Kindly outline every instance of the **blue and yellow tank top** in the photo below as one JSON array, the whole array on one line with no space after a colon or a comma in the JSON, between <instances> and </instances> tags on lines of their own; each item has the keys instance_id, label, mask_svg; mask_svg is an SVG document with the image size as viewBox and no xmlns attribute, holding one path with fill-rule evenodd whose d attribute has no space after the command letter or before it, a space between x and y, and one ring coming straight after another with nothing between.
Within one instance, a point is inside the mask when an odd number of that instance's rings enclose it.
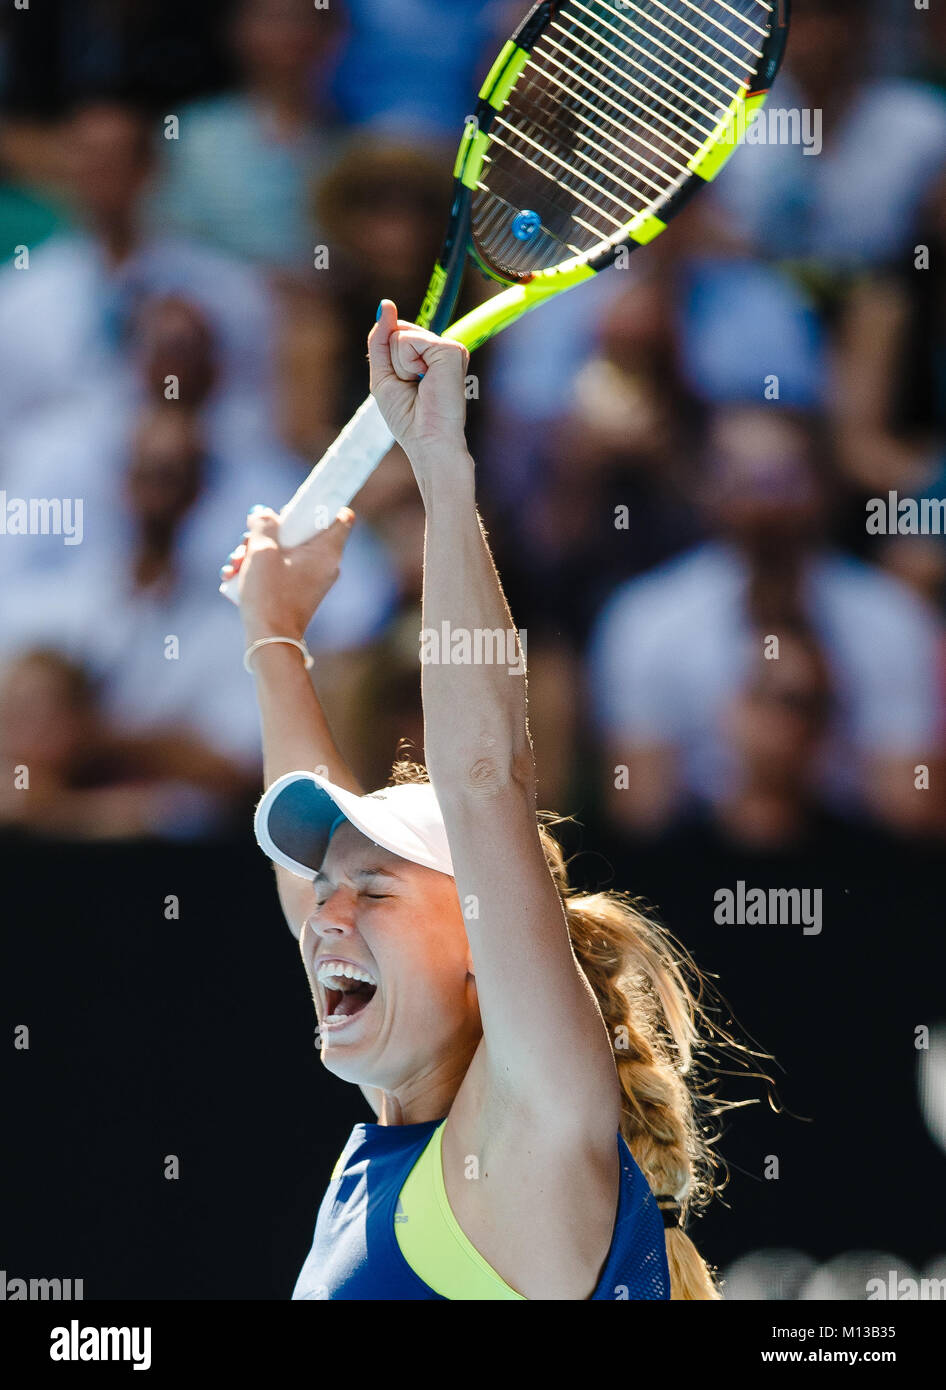
<instances>
[{"instance_id":1,"label":"blue and yellow tank top","mask_svg":"<svg viewBox=\"0 0 946 1390\"><path fill-rule=\"evenodd\" d=\"M462 1232L450 1209L444 1188L441 1149L444 1119L409 1125L356 1124L335 1168L318 1214L313 1243L292 1295L294 1300L322 1299L380 1301L435 1300L522 1300L522 1296L501 1279ZM670 1290L663 1219L649 1186L621 1134L617 1135L621 1179L613 1240L592 1300L669 1300Z\"/></svg>"}]
</instances>

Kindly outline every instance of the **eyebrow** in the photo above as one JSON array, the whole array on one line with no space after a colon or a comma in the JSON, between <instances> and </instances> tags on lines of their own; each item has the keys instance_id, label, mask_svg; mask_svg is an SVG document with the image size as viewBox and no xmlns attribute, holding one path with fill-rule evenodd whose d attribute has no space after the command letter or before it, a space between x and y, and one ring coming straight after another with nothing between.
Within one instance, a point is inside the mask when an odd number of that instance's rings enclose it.
<instances>
[{"instance_id":1,"label":"eyebrow","mask_svg":"<svg viewBox=\"0 0 946 1390\"><path fill-rule=\"evenodd\" d=\"M379 877L383 877L401 881L401 875L392 870L379 867L374 868L364 868L356 871L352 876L355 881L363 881ZM331 879L320 870L316 874L312 884L316 887L331 884Z\"/></svg>"}]
</instances>

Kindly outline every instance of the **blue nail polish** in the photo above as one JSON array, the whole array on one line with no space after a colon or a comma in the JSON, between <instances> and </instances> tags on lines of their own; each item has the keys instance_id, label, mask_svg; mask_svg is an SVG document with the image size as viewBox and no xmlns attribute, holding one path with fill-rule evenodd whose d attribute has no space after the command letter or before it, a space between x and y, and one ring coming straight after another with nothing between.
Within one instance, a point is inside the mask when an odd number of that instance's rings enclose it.
<instances>
[{"instance_id":1,"label":"blue nail polish","mask_svg":"<svg viewBox=\"0 0 946 1390\"><path fill-rule=\"evenodd\" d=\"M427 373L419 373L418 376L418 380L420 380L424 378L426 374Z\"/></svg>"},{"instance_id":2,"label":"blue nail polish","mask_svg":"<svg viewBox=\"0 0 946 1390\"><path fill-rule=\"evenodd\" d=\"M383 310L383 300L378 308L376 318L376 322L379 322L381 318Z\"/></svg>"},{"instance_id":3,"label":"blue nail polish","mask_svg":"<svg viewBox=\"0 0 946 1390\"><path fill-rule=\"evenodd\" d=\"M266 506L259 504L255 504L250 510L249 515L254 515L262 512L266 510Z\"/></svg>"},{"instance_id":4,"label":"blue nail polish","mask_svg":"<svg viewBox=\"0 0 946 1390\"><path fill-rule=\"evenodd\" d=\"M220 572L220 578L223 579L226 577L227 570L231 567L225 565L225 566L221 567Z\"/></svg>"}]
</instances>

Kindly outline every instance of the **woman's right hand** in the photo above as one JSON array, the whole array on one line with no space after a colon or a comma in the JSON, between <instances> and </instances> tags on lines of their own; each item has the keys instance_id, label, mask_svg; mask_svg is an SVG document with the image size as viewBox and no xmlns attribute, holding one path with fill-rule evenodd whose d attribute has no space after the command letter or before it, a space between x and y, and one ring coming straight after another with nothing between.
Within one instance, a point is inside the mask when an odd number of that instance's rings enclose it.
<instances>
[{"instance_id":1,"label":"woman's right hand","mask_svg":"<svg viewBox=\"0 0 946 1390\"><path fill-rule=\"evenodd\" d=\"M355 519L355 513L348 507L341 509L332 525L304 543L291 548L283 548L279 542L280 521L276 512L269 508L256 508L248 515L245 539L231 554L221 572L221 580L237 579L239 607L249 642L267 636L284 636L301 640L319 606L338 578L342 556Z\"/></svg>"},{"instance_id":2,"label":"woman's right hand","mask_svg":"<svg viewBox=\"0 0 946 1390\"><path fill-rule=\"evenodd\" d=\"M377 321L368 338L371 389L386 424L411 461L417 474L420 459L430 451L438 457L453 450L466 451L464 431L466 415L465 381L470 355L465 346L399 319L396 305L391 300L382 300Z\"/></svg>"}]
</instances>

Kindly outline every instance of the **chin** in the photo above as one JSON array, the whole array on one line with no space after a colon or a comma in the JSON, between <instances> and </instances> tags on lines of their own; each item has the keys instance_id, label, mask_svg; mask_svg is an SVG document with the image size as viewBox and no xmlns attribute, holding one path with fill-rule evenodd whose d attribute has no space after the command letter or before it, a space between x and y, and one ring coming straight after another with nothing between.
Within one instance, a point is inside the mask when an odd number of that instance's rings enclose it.
<instances>
[{"instance_id":1,"label":"chin","mask_svg":"<svg viewBox=\"0 0 946 1390\"><path fill-rule=\"evenodd\" d=\"M356 1085L371 1085L372 1083L361 1074L362 1070L353 1058L340 1055L339 1049L328 1049L323 1047L321 1061L325 1069L340 1080Z\"/></svg>"}]
</instances>

